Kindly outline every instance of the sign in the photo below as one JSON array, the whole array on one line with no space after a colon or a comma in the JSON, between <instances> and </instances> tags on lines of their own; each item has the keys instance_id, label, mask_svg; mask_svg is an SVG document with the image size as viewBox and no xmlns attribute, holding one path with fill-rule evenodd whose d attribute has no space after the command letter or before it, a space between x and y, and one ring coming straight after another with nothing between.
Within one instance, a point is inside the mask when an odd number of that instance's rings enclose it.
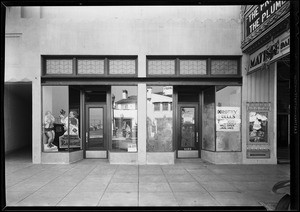
<instances>
[{"instance_id":1,"label":"sign","mask_svg":"<svg viewBox=\"0 0 300 212\"><path fill-rule=\"evenodd\" d=\"M285 32L280 36L275 39L254 53L250 55L249 69L248 72L251 72L256 69L267 63L269 63L282 56L290 52L290 34L289 32Z\"/></svg>"},{"instance_id":2,"label":"sign","mask_svg":"<svg viewBox=\"0 0 300 212\"><path fill-rule=\"evenodd\" d=\"M137 152L137 145L135 144L128 144L128 152Z\"/></svg>"},{"instance_id":3,"label":"sign","mask_svg":"<svg viewBox=\"0 0 300 212\"><path fill-rule=\"evenodd\" d=\"M240 121L241 123L240 116L240 108L238 107L216 107L216 130L219 131L240 131Z\"/></svg>"},{"instance_id":4,"label":"sign","mask_svg":"<svg viewBox=\"0 0 300 212\"><path fill-rule=\"evenodd\" d=\"M247 102L247 106L246 106L248 111L252 110L257 111L269 111L271 110L271 106L270 102Z\"/></svg>"},{"instance_id":5,"label":"sign","mask_svg":"<svg viewBox=\"0 0 300 212\"><path fill-rule=\"evenodd\" d=\"M77 136L68 135L64 135L59 138L59 148L80 148L81 139Z\"/></svg>"},{"instance_id":6,"label":"sign","mask_svg":"<svg viewBox=\"0 0 300 212\"><path fill-rule=\"evenodd\" d=\"M251 10L251 12L246 15L246 37L248 36L256 30L261 25L265 22L272 17L273 14L281 8L283 7L283 5L288 1L267 1L263 4L255 6L253 10Z\"/></svg>"}]
</instances>

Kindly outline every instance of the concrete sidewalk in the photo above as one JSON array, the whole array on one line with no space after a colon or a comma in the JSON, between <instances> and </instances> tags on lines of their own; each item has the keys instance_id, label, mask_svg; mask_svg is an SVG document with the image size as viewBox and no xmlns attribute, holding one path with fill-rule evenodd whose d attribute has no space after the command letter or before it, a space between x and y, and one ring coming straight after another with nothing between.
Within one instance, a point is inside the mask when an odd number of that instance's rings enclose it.
<instances>
[{"instance_id":1,"label":"concrete sidewalk","mask_svg":"<svg viewBox=\"0 0 300 212\"><path fill-rule=\"evenodd\" d=\"M6 200L8 206L261 206L263 202L272 206L289 190L282 190L280 194L275 194L270 190L277 181L289 179L290 169L289 164L279 165L215 165L196 159L177 160L175 165L110 165L107 160L93 159L86 159L73 164L63 165L32 164L30 158L14 157L7 157L5 162L6 166Z\"/></svg>"}]
</instances>

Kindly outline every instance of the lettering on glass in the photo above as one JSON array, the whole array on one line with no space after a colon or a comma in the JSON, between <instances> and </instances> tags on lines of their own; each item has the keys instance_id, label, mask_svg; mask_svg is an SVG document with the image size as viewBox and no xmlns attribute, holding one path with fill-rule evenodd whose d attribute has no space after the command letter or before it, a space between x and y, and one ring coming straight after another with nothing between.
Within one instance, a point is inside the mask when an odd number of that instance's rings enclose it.
<instances>
[{"instance_id":1,"label":"lettering on glass","mask_svg":"<svg viewBox=\"0 0 300 212\"><path fill-rule=\"evenodd\" d=\"M240 116L240 108L238 107L216 107L216 131L240 131L240 121L241 123Z\"/></svg>"}]
</instances>

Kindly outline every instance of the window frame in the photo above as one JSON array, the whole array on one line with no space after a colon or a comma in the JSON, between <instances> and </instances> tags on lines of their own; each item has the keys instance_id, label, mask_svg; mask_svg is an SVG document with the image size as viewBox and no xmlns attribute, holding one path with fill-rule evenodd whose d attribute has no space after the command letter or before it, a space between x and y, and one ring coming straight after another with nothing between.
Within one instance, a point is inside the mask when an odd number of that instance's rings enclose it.
<instances>
[{"instance_id":1,"label":"window frame","mask_svg":"<svg viewBox=\"0 0 300 212\"><path fill-rule=\"evenodd\" d=\"M41 64L42 62L41 69L42 67L41 74L42 78L55 78L59 77L66 78L92 78L96 77L107 78L115 78L126 77L137 78L138 74L138 56L134 55L130 56L122 55L124 56L116 56L94 55L41 55ZM104 60L104 74L78 74L78 60L98 60L96 59L103 60ZM46 67L47 60L65 60L67 59L72 59L72 74L47 74L47 65ZM135 73L133 74L109 74L109 61L112 60L134 60L135 66Z\"/></svg>"},{"instance_id":2,"label":"window frame","mask_svg":"<svg viewBox=\"0 0 300 212\"><path fill-rule=\"evenodd\" d=\"M163 56L147 55L146 58L146 77L150 78L151 77L155 78L162 77L180 78L184 77L185 78L224 78L241 77L241 61L242 57L241 55L237 55L233 56L234 55L224 56ZM180 74L180 61L183 60L206 60L206 74ZM149 64L148 66L150 60L175 60L175 73L173 74L149 74ZM237 74L211 74L211 60L233 60L237 61Z\"/></svg>"}]
</instances>

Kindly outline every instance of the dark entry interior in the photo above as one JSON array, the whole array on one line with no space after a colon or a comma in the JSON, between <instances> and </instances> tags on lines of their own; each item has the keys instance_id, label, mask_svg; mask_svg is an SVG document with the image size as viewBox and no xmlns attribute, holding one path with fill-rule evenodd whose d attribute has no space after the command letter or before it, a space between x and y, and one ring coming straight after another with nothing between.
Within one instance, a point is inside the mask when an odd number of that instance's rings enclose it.
<instances>
[{"instance_id":1,"label":"dark entry interior","mask_svg":"<svg viewBox=\"0 0 300 212\"><path fill-rule=\"evenodd\" d=\"M289 161L289 145L290 141L289 140L290 118L290 78L289 61L285 58L277 63L277 153L278 163Z\"/></svg>"},{"instance_id":2,"label":"dark entry interior","mask_svg":"<svg viewBox=\"0 0 300 212\"><path fill-rule=\"evenodd\" d=\"M176 126L175 137L177 149L177 158L200 158L201 156L202 118L202 91L210 86L174 86L174 92L177 93L178 99L176 117Z\"/></svg>"},{"instance_id":3,"label":"dark entry interior","mask_svg":"<svg viewBox=\"0 0 300 212\"><path fill-rule=\"evenodd\" d=\"M4 88L4 116L5 150L5 154L8 155L11 153L20 152L31 158L32 154L32 82L21 82L19 83L5 83Z\"/></svg>"},{"instance_id":4,"label":"dark entry interior","mask_svg":"<svg viewBox=\"0 0 300 212\"><path fill-rule=\"evenodd\" d=\"M85 86L82 90L84 93L84 119L82 123L84 124L83 131L84 138L84 142L85 158L107 158L108 139L107 110L107 101L108 97L107 96L109 92L109 88L105 86Z\"/></svg>"}]
</instances>

